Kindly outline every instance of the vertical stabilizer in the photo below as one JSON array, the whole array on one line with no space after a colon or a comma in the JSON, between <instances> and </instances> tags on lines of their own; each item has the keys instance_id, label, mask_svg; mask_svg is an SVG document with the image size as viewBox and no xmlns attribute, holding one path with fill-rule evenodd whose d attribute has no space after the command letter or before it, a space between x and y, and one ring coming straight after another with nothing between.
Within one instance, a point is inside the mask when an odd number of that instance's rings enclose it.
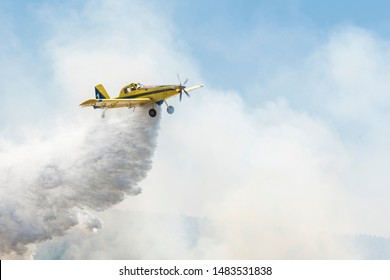
<instances>
[{"instance_id":1,"label":"vertical stabilizer","mask_svg":"<svg viewBox=\"0 0 390 280\"><path fill-rule=\"evenodd\" d=\"M106 91L102 84L100 84L95 87L95 98L98 99L110 99L110 97Z\"/></svg>"}]
</instances>

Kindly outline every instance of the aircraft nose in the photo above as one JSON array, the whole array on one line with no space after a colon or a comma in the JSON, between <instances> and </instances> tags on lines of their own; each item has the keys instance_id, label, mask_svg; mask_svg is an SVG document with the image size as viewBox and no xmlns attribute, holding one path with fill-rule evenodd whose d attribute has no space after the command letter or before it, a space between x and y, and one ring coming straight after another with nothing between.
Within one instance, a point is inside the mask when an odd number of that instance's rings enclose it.
<instances>
[{"instance_id":1,"label":"aircraft nose","mask_svg":"<svg viewBox=\"0 0 390 280\"><path fill-rule=\"evenodd\" d=\"M182 85L177 85L179 86L175 86L177 92L180 92L186 88L186 86Z\"/></svg>"}]
</instances>

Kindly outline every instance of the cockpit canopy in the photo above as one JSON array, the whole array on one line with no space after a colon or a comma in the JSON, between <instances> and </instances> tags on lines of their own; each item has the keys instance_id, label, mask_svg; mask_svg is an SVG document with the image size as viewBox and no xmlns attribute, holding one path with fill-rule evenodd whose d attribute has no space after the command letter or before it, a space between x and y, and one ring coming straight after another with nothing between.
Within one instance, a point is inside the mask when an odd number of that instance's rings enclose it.
<instances>
[{"instance_id":1,"label":"cockpit canopy","mask_svg":"<svg viewBox=\"0 0 390 280\"><path fill-rule=\"evenodd\" d=\"M143 86L142 84L137 82L134 82L132 83L127 86L123 88L124 93L127 94L131 92L142 88Z\"/></svg>"}]
</instances>

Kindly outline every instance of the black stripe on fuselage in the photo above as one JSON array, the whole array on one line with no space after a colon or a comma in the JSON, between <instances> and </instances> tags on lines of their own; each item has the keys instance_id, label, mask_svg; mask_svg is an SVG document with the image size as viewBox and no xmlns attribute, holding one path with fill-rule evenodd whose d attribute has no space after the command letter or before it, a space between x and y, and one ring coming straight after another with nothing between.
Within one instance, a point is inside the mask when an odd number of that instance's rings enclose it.
<instances>
[{"instance_id":1,"label":"black stripe on fuselage","mask_svg":"<svg viewBox=\"0 0 390 280\"><path fill-rule=\"evenodd\" d=\"M162 92L174 90L174 88L170 89L164 89L152 91L146 91L146 92L133 95L126 96L120 97L118 98L121 99L132 99L145 96L148 95L150 95Z\"/></svg>"}]
</instances>

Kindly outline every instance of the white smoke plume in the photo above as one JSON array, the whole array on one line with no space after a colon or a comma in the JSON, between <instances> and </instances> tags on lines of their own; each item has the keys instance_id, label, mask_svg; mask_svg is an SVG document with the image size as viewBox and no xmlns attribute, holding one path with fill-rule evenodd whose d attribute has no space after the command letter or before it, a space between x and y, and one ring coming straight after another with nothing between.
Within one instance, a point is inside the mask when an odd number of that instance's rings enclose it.
<instances>
[{"instance_id":1,"label":"white smoke plume","mask_svg":"<svg viewBox=\"0 0 390 280\"><path fill-rule=\"evenodd\" d=\"M32 258L34 253L34 244L63 235L70 229L76 226L81 226L89 230L94 230L102 227L101 221L90 213L91 210L102 211L121 201L128 195L137 195L141 191L137 185L146 175L151 168L153 152L156 146L156 139L159 126L159 118L150 118L145 110L141 109L137 113L124 110L109 113L107 117L90 124L81 121L70 126L55 130L55 135L45 140L39 139L28 144L12 145L3 139L0 150L1 194L0 201L0 258Z\"/></svg>"}]
</instances>

